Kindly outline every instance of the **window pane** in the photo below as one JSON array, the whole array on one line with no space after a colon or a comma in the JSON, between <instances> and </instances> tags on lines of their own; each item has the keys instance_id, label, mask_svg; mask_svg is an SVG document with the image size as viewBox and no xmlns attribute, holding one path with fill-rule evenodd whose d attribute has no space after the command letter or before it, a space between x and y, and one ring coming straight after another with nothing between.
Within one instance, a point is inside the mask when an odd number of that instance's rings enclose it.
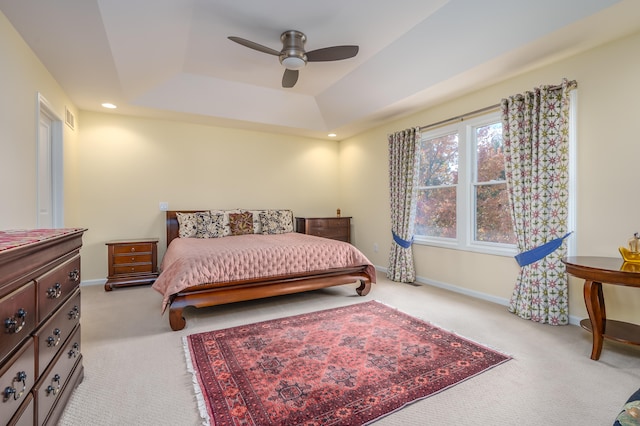
<instances>
[{"instance_id":1,"label":"window pane","mask_svg":"<svg viewBox=\"0 0 640 426\"><path fill-rule=\"evenodd\" d=\"M417 203L414 234L425 236L438 237L456 238L456 187L443 187L439 188L425 189L417 191Z\"/></svg>"},{"instance_id":2,"label":"window pane","mask_svg":"<svg viewBox=\"0 0 640 426\"><path fill-rule=\"evenodd\" d=\"M488 182L494 180L505 180L503 147L502 128L501 122L492 124L476 128L477 164L477 182Z\"/></svg>"},{"instance_id":3,"label":"window pane","mask_svg":"<svg viewBox=\"0 0 640 426\"><path fill-rule=\"evenodd\" d=\"M516 244L516 239L513 230L512 222L508 202L508 196L506 183L502 184L486 185L480 185L476 186L476 220L475 241Z\"/></svg>"},{"instance_id":4,"label":"window pane","mask_svg":"<svg viewBox=\"0 0 640 426\"><path fill-rule=\"evenodd\" d=\"M418 183L419 186L428 186L451 185L457 184L458 172L458 134L454 133L431 139L422 141L418 153L419 158Z\"/></svg>"}]
</instances>

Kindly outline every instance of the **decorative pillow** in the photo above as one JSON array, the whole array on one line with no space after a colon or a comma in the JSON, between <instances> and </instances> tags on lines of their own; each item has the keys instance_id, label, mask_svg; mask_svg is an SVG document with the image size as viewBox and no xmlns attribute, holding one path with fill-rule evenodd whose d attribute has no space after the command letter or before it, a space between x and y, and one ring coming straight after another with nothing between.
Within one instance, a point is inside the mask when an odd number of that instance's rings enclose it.
<instances>
[{"instance_id":1,"label":"decorative pillow","mask_svg":"<svg viewBox=\"0 0 640 426\"><path fill-rule=\"evenodd\" d=\"M179 238L190 238L196 236L196 213L188 213L176 212L176 216L178 221L179 227Z\"/></svg>"},{"instance_id":2,"label":"decorative pillow","mask_svg":"<svg viewBox=\"0 0 640 426\"><path fill-rule=\"evenodd\" d=\"M256 234L262 234L262 231L260 219L260 214L264 212L266 210L243 210L243 212L248 212L252 213L253 217L253 233Z\"/></svg>"},{"instance_id":3,"label":"decorative pillow","mask_svg":"<svg viewBox=\"0 0 640 426\"><path fill-rule=\"evenodd\" d=\"M616 418L613 424L615 426L634 426L640 424L640 389L633 393L627 401L622 410Z\"/></svg>"},{"instance_id":4,"label":"decorative pillow","mask_svg":"<svg viewBox=\"0 0 640 426\"><path fill-rule=\"evenodd\" d=\"M196 238L219 238L224 236L225 227L224 224L224 216L221 214L212 214L209 212L199 212L195 213L196 221L196 232L195 234Z\"/></svg>"},{"instance_id":5,"label":"decorative pillow","mask_svg":"<svg viewBox=\"0 0 640 426\"><path fill-rule=\"evenodd\" d=\"M229 224L231 235L236 235L253 234L253 217L252 213L248 212L241 213L229 213Z\"/></svg>"},{"instance_id":6,"label":"decorative pillow","mask_svg":"<svg viewBox=\"0 0 640 426\"><path fill-rule=\"evenodd\" d=\"M291 210L267 210L260 214L260 220L263 234L280 234L293 232L293 217Z\"/></svg>"}]
</instances>

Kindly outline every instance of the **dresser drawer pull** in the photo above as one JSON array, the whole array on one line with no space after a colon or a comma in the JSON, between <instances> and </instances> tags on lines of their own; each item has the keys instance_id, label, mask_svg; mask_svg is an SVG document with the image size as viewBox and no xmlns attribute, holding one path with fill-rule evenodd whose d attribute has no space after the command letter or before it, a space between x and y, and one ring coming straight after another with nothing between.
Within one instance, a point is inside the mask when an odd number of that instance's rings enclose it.
<instances>
[{"instance_id":1,"label":"dresser drawer pull","mask_svg":"<svg viewBox=\"0 0 640 426\"><path fill-rule=\"evenodd\" d=\"M26 318L27 312L23 308L19 308L15 316L11 318L7 318L5 321L5 329L6 333L12 334L16 334L21 331L24 326L26 322Z\"/></svg>"},{"instance_id":2,"label":"dresser drawer pull","mask_svg":"<svg viewBox=\"0 0 640 426\"><path fill-rule=\"evenodd\" d=\"M60 297L62 293L61 287L60 283L56 283L54 286L47 289L47 297L51 299L56 299Z\"/></svg>"},{"instance_id":3,"label":"dresser drawer pull","mask_svg":"<svg viewBox=\"0 0 640 426\"><path fill-rule=\"evenodd\" d=\"M12 386L5 388L3 402L7 402L13 395L13 400L18 400L24 393L26 389L26 383L27 375L25 371L20 371L12 381ZM19 392L13 387L13 383L19 383L22 382L23 389Z\"/></svg>"},{"instance_id":4,"label":"dresser drawer pull","mask_svg":"<svg viewBox=\"0 0 640 426\"><path fill-rule=\"evenodd\" d=\"M80 313L79 308L77 305L74 305L73 309L70 310L68 314L69 318L69 320L76 319L77 319L80 317Z\"/></svg>"},{"instance_id":5,"label":"dresser drawer pull","mask_svg":"<svg viewBox=\"0 0 640 426\"><path fill-rule=\"evenodd\" d=\"M50 336L46 339L48 347L53 347L57 346L60 342L61 338L61 330L57 328L55 328L52 336Z\"/></svg>"},{"instance_id":6,"label":"dresser drawer pull","mask_svg":"<svg viewBox=\"0 0 640 426\"><path fill-rule=\"evenodd\" d=\"M136 250L135 247L131 247L130 251L133 252L137 251Z\"/></svg>"},{"instance_id":7,"label":"dresser drawer pull","mask_svg":"<svg viewBox=\"0 0 640 426\"><path fill-rule=\"evenodd\" d=\"M51 385L47 386L46 391L48 397L51 393L56 396L60 389L60 376L57 374L55 374L52 380L52 384L56 384L57 382L57 386L55 388Z\"/></svg>"},{"instance_id":8,"label":"dresser drawer pull","mask_svg":"<svg viewBox=\"0 0 640 426\"><path fill-rule=\"evenodd\" d=\"M69 279L73 282L75 282L79 280L80 274L78 269L74 269L73 271L69 272Z\"/></svg>"},{"instance_id":9,"label":"dresser drawer pull","mask_svg":"<svg viewBox=\"0 0 640 426\"><path fill-rule=\"evenodd\" d=\"M76 341L72 346L72 349L69 350L68 355L69 358L76 358L79 353L79 345Z\"/></svg>"}]
</instances>

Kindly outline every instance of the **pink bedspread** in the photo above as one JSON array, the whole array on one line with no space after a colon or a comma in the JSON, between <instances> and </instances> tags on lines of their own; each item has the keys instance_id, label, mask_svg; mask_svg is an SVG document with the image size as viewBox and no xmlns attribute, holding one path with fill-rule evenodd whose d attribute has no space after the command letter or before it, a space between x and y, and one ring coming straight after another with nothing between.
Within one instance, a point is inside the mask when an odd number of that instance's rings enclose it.
<instances>
[{"instance_id":1,"label":"pink bedspread","mask_svg":"<svg viewBox=\"0 0 640 426\"><path fill-rule=\"evenodd\" d=\"M168 304L170 296L190 287L211 283L218 283L222 286L227 282L248 279L355 266L366 266L373 283L375 279L375 268L367 258L356 248L350 244L334 240L298 233L267 235L255 234L206 239L188 238L176 238L170 243L160 266L161 273L152 287L163 295L163 311Z\"/></svg>"}]
</instances>

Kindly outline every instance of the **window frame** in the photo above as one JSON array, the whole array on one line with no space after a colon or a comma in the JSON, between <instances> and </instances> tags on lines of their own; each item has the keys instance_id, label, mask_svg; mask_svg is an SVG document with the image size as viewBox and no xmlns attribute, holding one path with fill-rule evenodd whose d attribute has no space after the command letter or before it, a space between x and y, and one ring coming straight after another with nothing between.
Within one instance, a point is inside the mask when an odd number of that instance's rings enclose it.
<instances>
[{"instance_id":1,"label":"window frame","mask_svg":"<svg viewBox=\"0 0 640 426\"><path fill-rule=\"evenodd\" d=\"M450 185L456 187L456 238L432 237L421 235L414 235L414 243L422 245L490 254L504 256L515 256L518 252L516 244L510 244L478 241L474 240L476 222L474 189L477 185L476 177L477 151L475 144L474 132L476 128L501 121L501 114L498 109L478 116L438 127L438 128L422 132L421 141L435 138L452 133L458 133L458 179L456 185ZM414 190L414 196L422 187L417 186Z\"/></svg>"}]
</instances>

